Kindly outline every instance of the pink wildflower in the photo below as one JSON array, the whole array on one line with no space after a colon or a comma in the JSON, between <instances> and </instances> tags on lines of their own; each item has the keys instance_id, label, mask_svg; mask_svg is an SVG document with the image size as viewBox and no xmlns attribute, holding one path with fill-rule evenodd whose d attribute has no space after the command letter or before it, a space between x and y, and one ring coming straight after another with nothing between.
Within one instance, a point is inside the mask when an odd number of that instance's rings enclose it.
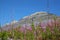
<instances>
[{"instance_id":1,"label":"pink wildflower","mask_svg":"<svg viewBox=\"0 0 60 40\"><path fill-rule=\"evenodd\" d=\"M47 22L41 22L40 27L41 25L41 28L45 29L47 25Z\"/></svg>"}]
</instances>

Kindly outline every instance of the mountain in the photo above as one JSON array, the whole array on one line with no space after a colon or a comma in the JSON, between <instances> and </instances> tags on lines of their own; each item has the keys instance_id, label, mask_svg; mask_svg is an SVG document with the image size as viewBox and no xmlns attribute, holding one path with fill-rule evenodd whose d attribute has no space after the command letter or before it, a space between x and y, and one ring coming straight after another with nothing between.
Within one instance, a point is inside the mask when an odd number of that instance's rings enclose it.
<instances>
[{"instance_id":1,"label":"mountain","mask_svg":"<svg viewBox=\"0 0 60 40\"><path fill-rule=\"evenodd\" d=\"M33 22L39 22L45 20L51 19L51 18L55 17L55 15L47 13L48 12L37 12L29 16L27 16L25 17L20 20L19 19L19 24L23 24L27 23L31 24L33 19ZM48 19L48 17L49 17L49 18Z\"/></svg>"},{"instance_id":2,"label":"mountain","mask_svg":"<svg viewBox=\"0 0 60 40\"><path fill-rule=\"evenodd\" d=\"M30 15L31 16L26 16L21 19L18 21L15 20L10 23L5 24L2 28L4 30L12 30L12 26L13 28L17 28L19 26L24 26L25 24L30 25L31 25L33 21L34 25L36 25L40 23L41 22L45 22L58 16L55 15L50 13L44 12L37 12Z\"/></svg>"}]
</instances>

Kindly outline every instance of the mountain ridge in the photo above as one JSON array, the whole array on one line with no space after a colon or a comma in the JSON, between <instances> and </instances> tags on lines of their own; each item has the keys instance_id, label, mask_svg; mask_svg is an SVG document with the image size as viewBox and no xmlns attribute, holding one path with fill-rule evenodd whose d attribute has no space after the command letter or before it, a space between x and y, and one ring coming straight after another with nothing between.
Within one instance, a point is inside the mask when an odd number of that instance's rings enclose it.
<instances>
[{"instance_id":1,"label":"mountain ridge","mask_svg":"<svg viewBox=\"0 0 60 40\"><path fill-rule=\"evenodd\" d=\"M10 23L7 24L9 25L5 25L4 24L3 29L7 30L12 28L12 24L14 29L15 28L19 26L21 26L25 24L29 25L32 24L33 21L34 25L38 24L43 21L48 21L46 20L51 19L55 17L55 15L54 14L50 14L46 12L37 12L35 13L31 14L33 15L23 17L23 18L18 21L15 20Z\"/></svg>"}]
</instances>

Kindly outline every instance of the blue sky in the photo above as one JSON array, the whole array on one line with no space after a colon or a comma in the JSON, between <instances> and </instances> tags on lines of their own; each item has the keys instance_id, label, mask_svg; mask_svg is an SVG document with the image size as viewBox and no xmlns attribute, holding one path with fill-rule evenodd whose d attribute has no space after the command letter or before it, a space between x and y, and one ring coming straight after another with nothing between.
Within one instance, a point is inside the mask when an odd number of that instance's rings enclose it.
<instances>
[{"instance_id":1,"label":"blue sky","mask_svg":"<svg viewBox=\"0 0 60 40\"><path fill-rule=\"evenodd\" d=\"M6 23L8 23L12 21L12 19L17 20L18 20L24 17L25 16L31 15L33 13L43 11L47 12L47 0L0 0L0 22L2 25ZM56 14L56 15L60 16L60 0L49 0L49 9L50 13ZM10 17L13 16L13 18Z\"/></svg>"}]
</instances>

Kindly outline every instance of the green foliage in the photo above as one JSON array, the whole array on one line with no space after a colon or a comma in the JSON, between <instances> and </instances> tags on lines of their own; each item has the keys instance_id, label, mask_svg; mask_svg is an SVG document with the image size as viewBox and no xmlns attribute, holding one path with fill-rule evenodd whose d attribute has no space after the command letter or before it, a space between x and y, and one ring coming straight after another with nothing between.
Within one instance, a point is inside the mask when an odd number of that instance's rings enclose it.
<instances>
[{"instance_id":1,"label":"green foliage","mask_svg":"<svg viewBox=\"0 0 60 40\"><path fill-rule=\"evenodd\" d=\"M37 26L35 30L34 24L32 23L31 27L32 27L32 31L26 29L26 33L25 32L21 32L22 31L14 30L14 31L11 31L11 33L10 32L4 31L3 32L0 32L0 37L2 40L9 40L7 39L9 37L9 38L12 37L13 34L12 33L14 33L14 40L20 39L20 40L39 40L34 38L40 37L41 36L42 38L41 38L42 40L60 40L60 28L58 28L56 25L55 27L54 26L52 30L49 27L46 27L46 29L43 30L40 26ZM36 32L36 34L34 32ZM37 35L35 36L35 35ZM44 31L45 30L45 31ZM53 31L53 32L52 31ZM40 40L40 39L39 39Z\"/></svg>"},{"instance_id":2,"label":"green foliage","mask_svg":"<svg viewBox=\"0 0 60 40\"><path fill-rule=\"evenodd\" d=\"M31 31L27 30L26 35L25 33L26 40L34 40L34 33Z\"/></svg>"},{"instance_id":3,"label":"green foliage","mask_svg":"<svg viewBox=\"0 0 60 40\"><path fill-rule=\"evenodd\" d=\"M54 35L56 40L60 40L60 32L58 27L54 27L54 28L53 32L54 31L53 35ZM52 38L53 38L53 37L52 36Z\"/></svg>"},{"instance_id":4,"label":"green foliage","mask_svg":"<svg viewBox=\"0 0 60 40\"><path fill-rule=\"evenodd\" d=\"M0 39L2 36L2 32L0 32Z\"/></svg>"},{"instance_id":5,"label":"green foliage","mask_svg":"<svg viewBox=\"0 0 60 40\"><path fill-rule=\"evenodd\" d=\"M32 30L34 33L35 29L33 22L31 26L32 26Z\"/></svg>"},{"instance_id":6,"label":"green foliage","mask_svg":"<svg viewBox=\"0 0 60 40\"><path fill-rule=\"evenodd\" d=\"M7 37L8 39L8 35L6 31L2 32L2 38L0 39L4 40L8 40Z\"/></svg>"}]
</instances>

